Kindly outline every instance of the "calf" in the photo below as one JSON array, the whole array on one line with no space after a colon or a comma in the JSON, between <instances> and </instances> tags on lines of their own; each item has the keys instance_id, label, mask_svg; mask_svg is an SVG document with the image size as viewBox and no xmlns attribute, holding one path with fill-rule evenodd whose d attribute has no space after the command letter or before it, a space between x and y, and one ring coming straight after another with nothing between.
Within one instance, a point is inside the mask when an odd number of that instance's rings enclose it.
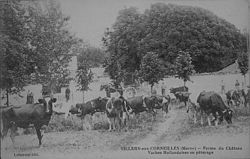
<instances>
[{"instance_id":1,"label":"calf","mask_svg":"<svg viewBox=\"0 0 250 159\"><path fill-rule=\"evenodd\" d=\"M220 95L214 92L206 92L204 91L200 93L197 99L197 102L199 105L201 113L201 123L203 126L203 120L202 116L204 112L205 113L208 115L212 114L215 119L212 121L215 121L215 124L218 125L219 120L220 122L223 121L223 117L227 122L229 124L233 123L232 122L232 110L227 107L223 101ZM208 116L207 121L208 119L208 124L211 125L211 122Z\"/></svg>"}]
</instances>

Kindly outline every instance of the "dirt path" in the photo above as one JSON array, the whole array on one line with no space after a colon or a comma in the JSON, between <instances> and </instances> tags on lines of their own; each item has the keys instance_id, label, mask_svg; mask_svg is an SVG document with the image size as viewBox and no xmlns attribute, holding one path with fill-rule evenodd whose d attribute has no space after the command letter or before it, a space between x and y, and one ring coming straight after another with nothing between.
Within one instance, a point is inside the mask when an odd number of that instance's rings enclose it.
<instances>
[{"instance_id":1,"label":"dirt path","mask_svg":"<svg viewBox=\"0 0 250 159\"><path fill-rule=\"evenodd\" d=\"M168 133L169 129L173 122L176 118L177 116L177 112L175 111L170 111L167 115L165 121L161 123L158 123L158 124L155 130L151 131L153 132L149 134L142 140L138 142L137 146L147 146L158 145L160 142L159 138L160 139L164 134Z\"/></svg>"}]
</instances>

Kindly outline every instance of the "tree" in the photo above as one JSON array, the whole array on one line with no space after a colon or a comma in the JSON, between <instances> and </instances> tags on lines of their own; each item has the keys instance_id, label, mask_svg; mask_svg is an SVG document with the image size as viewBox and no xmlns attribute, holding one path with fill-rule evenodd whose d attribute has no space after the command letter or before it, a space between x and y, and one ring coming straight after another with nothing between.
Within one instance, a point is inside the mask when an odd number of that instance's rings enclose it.
<instances>
[{"instance_id":1,"label":"tree","mask_svg":"<svg viewBox=\"0 0 250 159\"><path fill-rule=\"evenodd\" d=\"M7 92L7 105L8 103L8 94L11 93L15 94L20 92L25 85L41 83L41 84L46 85L51 89L69 82L69 71L67 68L68 63L71 59L73 53L77 46L76 44L81 40L75 37L68 31L67 24L69 17L62 14L59 4L52 0L40 2L35 1L24 3L20 1L9 0L5 3L1 3L1 6L3 15L3 19L1 18L3 29L0 34L1 38L0 42L1 50L1 77L0 88Z\"/></svg>"},{"instance_id":2,"label":"tree","mask_svg":"<svg viewBox=\"0 0 250 159\"><path fill-rule=\"evenodd\" d=\"M248 70L248 57L246 53L241 53L238 57L238 63L241 74L244 76L244 81L246 84L246 80L245 75L247 74Z\"/></svg>"},{"instance_id":3,"label":"tree","mask_svg":"<svg viewBox=\"0 0 250 159\"><path fill-rule=\"evenodd\" d=\"M104 43L106 47L106 51L110 53L110 57L114 58L113 61L119 61L122 71L135 73L133 72L139 69L142 57L148 52L153 52L157 53L158 57L163 63L166 68L168 75L171 75L175 66L175 61L179 51L189 51L192 58L192 63L196 72L213 72L221 69L230 64L237 59L237 54L241 52L246 52L246 39L234 25L219 17L207 10L201 8L188 6L183 6L161 3L154 4L141 15L135 8L128 8L121 10L113 26L105 32Z\"/></svg>"},{"instance_id":4,"label":"tree","mask_svg":"<svg viewBox=\"0 0 250 159\"><path fill-rule=\"evenodd\" d=\"M151 93L153 88L154 84L163 79L165 74L164 73L164 69L162 65L161 64L160 60L158 58L157 54L153 52L149 52L143 57L140 68L139 75L143 83L144 81L149 83L151 87Z\"/></svg>"},{"instance_id":5,"label":"tree","mask_svg":"<svg viewBox=\"0 0 250 159\"><path fill-rule=\"evenodd\" d=\"M192 59L189 53L184 51L179 51L178 55L176 59L176 77L182 79L183 79L184 83L184 88L185 86L187 81L190 81L190 75L191 75L195 72L194 70L194 66L192 64Z\"/></svg>"},{"instance_id":6,"label":"tree","mask_svg":"<svg viewBox=\"0 0 250 159\"><path fill-rule=\"evenodd\" d=\"M84 97L84 92L88 90L89 90L89 85L91 81L92 83L93 75L93 74L90 69L89 65L86 60L85 62L79 63L79 66L78 66L76 78L78 89L79 90L83 92L83 102L85 102Z\"/></svg>"},{"instance_id":7,"label":"tree","mask_svg":"<svg viewBox=\"0 0 250 159\"><path fill-rule=\"evenodd\" d=\"M142 34L144 28L141 26L141 22L142 18L138 11L136 7L130 7L119 11L116 21L111 28L107 29L103 38L103 42L107 53L109 54L109 58L105 65L106 67L106 71L110 74L112 79L116 77L112 74L117 70L117 63L119 63L119 66L123 73L130 74L135 72L135 70L138 70L140 66L141 58L144 56L140 54L139 47L139 42L141 38L144 34ZM123 80L126 80L125 76Z\"/></svg>"},{"instance_id":8,"label":"tree","mask_svg":"<svg viewBox=\"0 0 250 159\"><path fill-rule=\"evenodd\" d=\"M3 13L1 17L1 22L2 26L0 34L0 48L1 48L0 52L1 57L0 68L1 66L0 73L1 77L0 82L0 89L5 90L7 99L7 107L9 104L9 94L15 94L20 92L26 84L29 76L33 69L31 64L27 57L28 48L28 44L25 36L27 32L25 28L25 11L21 5L18 1L7 1L0 4L2 9L0 12Z\"/></svg>"},{"instance_id":9,"label":"tree","mask_svg":"<svg viewBox=\"0 0 250 159\"><path fill-rule=\"evenodd\" d=\"M28 12L28 18L27 27L29 31L28 35L30 47L29 58L34 62L37 67L35 74L35 82L40 83L44 85L49 85L49 88L52 89L52 92L58 87L64 86L66 84L72 79L68 78L70 73L67 67L71 59L81 40L77 38L69 32L67 27L69 19L69 17L62 14L61 9L59 4L52 0L48 1L41 4L40 2L35 2L27 8Z\"/></svg>"},{"instance_id":10,"label":"tree","mask_svg":"<svg viewBox=\"0 0 250 159\"><path fill-rule=\"evenodd\" d=\"M81 49L79 54L78 55L78 62L80 62L80 63L85 60L87 60L91 68L95 67L99 67L103 65L104 63L105 57L107 56L104 51L105 50L91 46L87 45L86 44L85 49Z\"/></svg>"}]
</instances>

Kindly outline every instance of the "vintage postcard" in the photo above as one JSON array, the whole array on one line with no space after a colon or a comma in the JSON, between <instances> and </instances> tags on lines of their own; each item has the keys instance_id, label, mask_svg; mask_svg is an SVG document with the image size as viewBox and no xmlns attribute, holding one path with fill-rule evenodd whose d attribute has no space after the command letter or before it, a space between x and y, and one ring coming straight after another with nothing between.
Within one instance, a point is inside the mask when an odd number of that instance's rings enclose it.
<instances>
[{"instance_id":1,"label":"vintage postcard","mask_svg":"<svg viewBox=\"0 0 250 159\"><path fill-rule=\"evenodd\" d=\"M81 159L94 159L98 158L107 159L125 158L129 159L178 158L250 158L250 88L249 65L250 61L249 40L250 18L250 1L246 0L70 0L0 0L0 124L1 132L0 153L1 159L64 159L68 158Z\"/></svg>"}]
</instances>

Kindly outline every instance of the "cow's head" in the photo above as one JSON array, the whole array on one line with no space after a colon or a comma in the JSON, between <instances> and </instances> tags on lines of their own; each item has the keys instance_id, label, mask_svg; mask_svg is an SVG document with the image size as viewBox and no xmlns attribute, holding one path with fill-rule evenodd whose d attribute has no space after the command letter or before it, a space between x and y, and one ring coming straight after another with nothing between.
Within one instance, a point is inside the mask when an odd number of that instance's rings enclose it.
<instances>
[{"instance_id":1,"label":"cow's head","mask_svg":"<svg viewBox=\"0 0 250 159\"><path fill-rule=\"evenodd\" d=\"M42 104L46 107L46 112L48 113L52 113L53 111L53 103L54 103L58 100L56 98L50 97L45 97L47 98L39 99L38 98L38 102Z\"/></svg>"},{"instance_id":2,"label":"cow's head","mask_svg":"<svg viewBox=\"0 0 250 159\"><path fill-rule=\"evenodd\" d=\"M54 103L58 100L55 98L51 97L47 99L45 99L47 103L47 109L48 113L52 113L53 111L53 103Z\"/></svg>"},{"instance_id":3,"label":"cow's head","mask_svg":"<svg viewBox=\"0 0 250 159\"><path fill-rule=\"evenodd\" d=\"M230 109L225 109L223 112L222 110L224 118L227 122L229 124L233 123L232 122L233 111Z\"/></svg>"}]
</instances>

